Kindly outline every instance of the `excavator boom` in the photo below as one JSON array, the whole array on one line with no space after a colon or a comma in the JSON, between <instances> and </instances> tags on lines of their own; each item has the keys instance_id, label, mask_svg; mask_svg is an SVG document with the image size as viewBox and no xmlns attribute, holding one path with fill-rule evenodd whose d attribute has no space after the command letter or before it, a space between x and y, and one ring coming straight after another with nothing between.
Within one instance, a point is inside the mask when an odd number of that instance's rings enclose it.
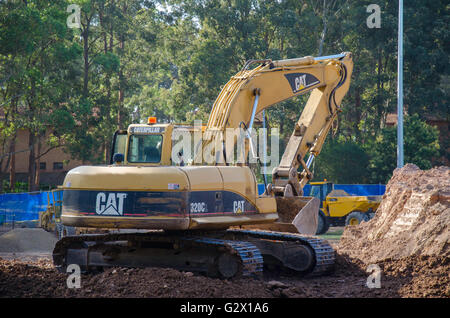
<instances>
[{"instance_id":1,"label":"excavator boom","mask_svg":"<svg viewBox=\"0 0 450 318\"><path fill-rule=\"evenodd\" d=\"M286 191L295 196L302 196L302 188L312 177L309 167L314 157L319 155L328 132L340 109L340 104L349 87L353 66L351 53L344 53L337 55L322 57L306 57L279 61L265 60L250 60L241 71L231 78L221 91L214 104L207 124L202 148L207 150L210 143L217 143L216 138L223 138L227 128L239 128L243 126L248 130L252 130L255 116L264 110L271 107L284 100L309 92L311 94L295 127L278 167L273 173L273 182L272 191L283 197ZM233 152L234 143L226 142L225 151L217 150L211 157L218 158L223 163ZM303 169L302 174L296 175L299 168ZM305 157L309 152L310 157L305 163ZM252 69L248 69L255 64L260 64Z\"/></svg>"}]
</instances>

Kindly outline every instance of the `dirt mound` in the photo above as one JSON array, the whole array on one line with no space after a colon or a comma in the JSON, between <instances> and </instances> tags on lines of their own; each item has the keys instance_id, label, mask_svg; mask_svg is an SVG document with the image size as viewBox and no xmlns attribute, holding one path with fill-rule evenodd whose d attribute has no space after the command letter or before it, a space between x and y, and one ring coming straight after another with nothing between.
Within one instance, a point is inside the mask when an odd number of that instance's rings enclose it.
<instances>
[{"instance_id":1,"label":"dirt mound","mask_svg":"<svg viewBox=\"0 0 450 318\"><path fill-rule=\"evenodd\" d=\"M0 236L0 252L8 253L19 252L17 253L26 252L39 252L52 253L54 247L58 239L53 235L39 228L18 228L5 233Z\"/></svg>"},{"instance_id":2,"label":"dirt mound","mask_svg":"<svg viewBox=\"0 0 450 318\"><path fill-rule=\"evenodd\" d=\"M333 190L326 196L331 197L336 197L349 196L351 195L346 192L347 191L336 189L338 190Z\"/></svg>"},{"instance_id":3,"label":"dirt mound","mask_svg":"<svg viewBox=\"0 0 450 318\"><path fill-rule=\"evenodd\" d=\"M416 166L408 163L403 168L395 170L393 176L386 187L386 192L374 218L368 222L364 222L357 226L347 227L344 232L338 247L339 253L346 254L353 258L357 258L367 264L374 263L387 259L399 259L415 255L433 255L448 258L450 254L449 248L450 230L450 167L439 167L423 171Z\"/></svg>"}]
</instances>

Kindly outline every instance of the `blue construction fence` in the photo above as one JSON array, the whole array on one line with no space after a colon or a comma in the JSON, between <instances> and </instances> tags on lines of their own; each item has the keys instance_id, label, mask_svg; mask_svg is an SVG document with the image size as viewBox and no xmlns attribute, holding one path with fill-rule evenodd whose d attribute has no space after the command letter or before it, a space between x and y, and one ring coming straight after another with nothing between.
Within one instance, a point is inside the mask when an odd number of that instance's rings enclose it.
<instances>
[{"instance_id":1,"label":"blue construction fence","mask_svg":"<svg viewBox=\"0 0 450 318\"><path fill-rule=\"evenodd\" d=\"M346 191L349 195L354 196L370 196L383 195L386 189L386 185L380 184L334 184L334 190L342 190ZM303 190L305 196L308 196L311 190L311 185L307 184ZM258 184L258 193L261 194L264 192L264 184Z\"/></svg>"},{"instance_id":2,"label":"blue construction fence","mask_svg":"<svg viewBox=\"0 0 450 318\"><path fill-rule=\"evenodd\" d=\"M30 193L14 193L0 194L0 225L11 224L18 224L26 222L31 226L39 220L39 213L46 210L49 203L49 197L52 204L53 196L47 192L32 192ZM35 221L34 223L30 223L30 221Z\"/></svg>"}]
</instances>

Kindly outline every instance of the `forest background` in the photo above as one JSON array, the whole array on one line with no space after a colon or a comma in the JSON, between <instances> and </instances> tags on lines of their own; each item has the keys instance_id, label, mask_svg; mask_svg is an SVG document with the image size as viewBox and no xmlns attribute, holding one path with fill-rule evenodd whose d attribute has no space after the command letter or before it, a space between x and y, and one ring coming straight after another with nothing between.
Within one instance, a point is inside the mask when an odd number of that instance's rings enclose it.
<instances>
[{"instance_id":1,"label":"forest background","mask_svg":"<svg viewBox=\"0 0 450 318\"><path fill-rule=\"evenodd\" d=\"M126 128L128 124L144 120L148 116L156 116L159 122L192 123L196 120L206 122L213 103L221 88L250 59L280 59L337 54L346 51L352 52L355 65L350 89L342 104L343 110L314 166L315 180L326 178L336 183L386 183L396 166L396 125L386 125L388 115L397 112L397 47L398 1L378 0L176 0L159 1L137 0L38 0L0 1L0 109L3 115L0 121L0 166L10 166L17 132L21 129L29 131L29 145L45 145L46 149L60 147L73 158L92 163L105 163L109 157L112 136L115 130ZM405 160L425 169L448 162L449 153L448 135L439 137L439 130L428 123L430 119L449 120L449 3L444 0L411 0L404 4L404 62ZM308 96L300 96L281 103L268 111L269 126L279 128L282 152ZM42 146L29 148L29 181L36 173L36 163L42 155ZM374 11L370 10L372 3L380 8L380 25L370 27ZM79 9L80 22L70 16L77 12L73 4ZM39 189L39 184L29 183L28 190ZM0 180L7 189L8 180Z\"/></svg>"}]
</instances>

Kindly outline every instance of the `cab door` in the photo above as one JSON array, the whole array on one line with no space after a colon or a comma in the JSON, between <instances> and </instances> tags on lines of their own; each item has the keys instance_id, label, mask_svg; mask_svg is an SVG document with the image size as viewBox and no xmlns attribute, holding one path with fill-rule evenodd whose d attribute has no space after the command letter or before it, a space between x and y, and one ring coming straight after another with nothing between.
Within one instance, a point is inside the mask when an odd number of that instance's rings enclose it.
<instances>
[{"instance_id":1,"label":"cab door","mask_svg":"<svg viewBox=\"0 0 450 318\"><path fill-rule=\"evenodd\" d=\"M127 134L127 130L117 130L114 134L112 142L110 158L110 162L108 163L113 164L114 162L113 160L114 154L121 153L124 157L126 152Z\"/></svg>"}]
</instances>

